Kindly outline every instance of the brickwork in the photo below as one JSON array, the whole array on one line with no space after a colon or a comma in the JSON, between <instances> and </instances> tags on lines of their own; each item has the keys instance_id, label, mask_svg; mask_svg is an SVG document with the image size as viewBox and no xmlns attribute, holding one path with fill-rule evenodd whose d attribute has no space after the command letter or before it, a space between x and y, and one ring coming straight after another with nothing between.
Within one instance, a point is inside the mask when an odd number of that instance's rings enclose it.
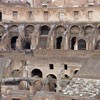
<instances>
[{"instance_id":1,"label":"brickwork","mask_svg":"<svg viewBox=\"0 0 100 100\"><path fill-rule=\"evenodd\" d=\"M1 86L0 91L3 98L7 97L6 100L11 100L17 97L22 98L19 100L28 100L26 99L33 100L73 100L95 100L95 96L99 99L100 86L99 65L100 65L99 61L100 57L100 17L100 0L58 0L22 0L24 1L16 0L3 0L0 3L0 78ZM64 87L63 94L61 92ZM48 93L43 91L50 91ZM58 92L56 93L53 92Z\"/></svg>"}]
</instances>

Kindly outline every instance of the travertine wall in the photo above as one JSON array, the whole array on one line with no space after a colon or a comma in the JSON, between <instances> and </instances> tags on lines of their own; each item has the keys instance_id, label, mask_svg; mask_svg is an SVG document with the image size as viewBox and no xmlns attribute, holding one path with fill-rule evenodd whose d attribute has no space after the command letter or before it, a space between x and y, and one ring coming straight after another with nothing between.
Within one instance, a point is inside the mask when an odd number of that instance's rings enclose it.
<instances>
[{"instance_id":1,"label":"travertine wall","mask_svg":"<svg viewBox=\"0 0 100 100\"><path fill-rule=\"evenodd\" d=\"M97 6L91 7L75 7L59 8L61 7L57 8L42 8L44 7L36 8L24 7L20 5L19 6L10 4L6 5L8 4L1 5L3 4L0 4L0 10L2 13L2 22L57 22L61 21L66 22L64 21L73 22L92 22L97 21L95 22L99 21L100 18L99 13L100 11L99 6L95 7ZM13 11L17 11L17 17L15 18L13 18ZM74 11L78 11L78 13L77 18L75 18ZM48 16L47 14L47 20L45 20L45 17L44 12L47 12ZM88 11L92 11L92 13L90 17L89 18ZM31 15L28 14L29 11L33 12L32 13ZM31 17L29 17L30 15ZM60 15L61 14L63 15Z\"/></svg>"},{"instance_id":2,"label":"travertine wall","mask_svg":"<svg viewBox=\"0 0 100 100\"><path fill-rule=\"evenodd\" d=\"M52 1L48 0L36 0L38 1L34 0L32 1L36 1L34 3L35 6L41 5L41 2L46 1L50 1L46 3L50 4L48 5L60 7L61 6L86 6L90 3L88 2L93 3L95 4L93 5L99 5L100 4L100 0L83 0L85 1L81 0L69 0L71 1L67 0L60 0L62 1L58 0L50 0ZM31 0L29 0L29 1L30 1ZM40 2L40 3L39 4L39 2Z\"/></svg>"}]
</instances>

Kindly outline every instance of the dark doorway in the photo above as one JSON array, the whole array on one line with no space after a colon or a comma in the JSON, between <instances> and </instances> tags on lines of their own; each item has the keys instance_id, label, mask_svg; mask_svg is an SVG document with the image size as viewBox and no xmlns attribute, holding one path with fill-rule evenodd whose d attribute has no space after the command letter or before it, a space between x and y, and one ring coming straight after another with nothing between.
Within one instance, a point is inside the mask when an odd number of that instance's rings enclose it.
<instances>
[{"instance_id":1,"label":"dark doorway","mask_svg":"<svg viewBox=\"0 0 100 100\"><path fill-rule=\"evenodd\" d=\"M75 69L74 74L77 74L79 70L76 70Z\"/></svg>"},{"instance_id":2,"label":"dark doorway","mask_svg":"<svg viewBox=\"0 0 100 100\"><path fill-rule=\"evenodd\" d=\"M69 78L70 77L66 74L65 73L65 78Z\"/></svg>"},{"instance_id":3,"label":"dark doorway","mask_svg":"<svg viewBox=\"0 0 100 100\"><path fill-rule=\"evenodd\" d=\"M37 76L40 78L42 78L42 72L38 69L34 69L31 74L32 77Z\"/></svg>"},{"instance_id":4,"label":"dark doorway","mask_svg":"<svg viewBox=\"0 0 100 100\"><path fill-rule=\"evenodd\" d=\"M48 35L49 33L50 28L49 27L45 25L46 26L42 26L41 29L41 35Z\"/></svg>"},{"instance_id":5,"label":"dark doorway","mask_svg":"<svg viewBox=\"0 0 100 100\"><path fill-rule=\"evenodd\" d=\"M14 98L11 100L21 100L18 98Z\"/></svg>"},{"instance_id":6,"label":"dark doorway","mask_svg":"<svg viewBox=\"0 0 100 100\"><path fill-rule=\"evenodd\" d=\"M85 35L92 34L93 32L93 27L92 26L88 26L86 27L85 28Z\"/></svg>"},{"instance_id":7,"label":"dark doorway","mask_svg":"<svg viewBox=\"0 0 100 100\"><path fill-rule=\"evenodd\" d=\"M71 49L74 50L75 45L76 41L76 37L73 37L71 40Z\"/></svg>"},{"instance_id":8,"label":"dark doorway","mask_svg":"<svg viewBox=\"0 0 100 100\"><path fill-rule=\"evenodd\" d=\"M16 41L18 38L18 36L15 36L11 38L11 49L16 50Z\"/></svg>"},{"instance_id":9,"label":"dark doorway","mask_svg":"<svg viewBox=\"0 0 100 100\"><path fill-rule=\"evenodd\" d=\"M0 12L0 21L2 21L2 12Z\"/></svg>"},{"instance_id":10,"label":"dark doorway","mask_svg":"<svg viewBox=\"0 0 100 100\"><path fill-rule=\"evenodd\" d=\"M63 36L60 36L56 38L56 49L61 49L62 37Z\"/></svg>"},{"instance_id":11,"label":"dark doorway","mask_svg":"<svg viewBox=\"0 0 100 100\"><path fill-rule=\"evenodd\" d=\"M26 39L23 39L22 42L22 48L25 49L30 49L31 47L31 41Z\"/></svg>"},{"instance_id":12,"label":"dark doorway","mask_svg":"<svg viewBox=\"0 0 100 100\"><path fill-rule=\"evenodd\" d=\"M95 48L96 50L100 50L100 40L98 41L97 42Z\"/></svg>"},{"instance_id":13,"label":"dark doorway","mask_svg":"<svg viewBox=\"0 0 100 100\"><path fill-rule=\"evenodd\" d=\"M86 44L85 40L82 39L78 41L78 50L86 50Z\"/></svg>"},{"instance_id":14,"label":"dark doorway","mask_svg":"<svg viewBox=\"0 0 100 100\"><path fill-rule=\"evenodd\" d=\"M24 46L24 49L30 49L30 43L28 42L26 42Z\"/></svg>"},{"instance_id":15,"label":"dark doorway","mask_svg":"<svg viewBox=\"0 0 100 100\"><path fill-rule=\"evenodd\" d=\"M56 92L57 84L56 83L57 77L55 75L51 74L50 74L47 76L49 83L48 82L49 87L49 91L51 91Z\"/></svg>"}]
</instances>

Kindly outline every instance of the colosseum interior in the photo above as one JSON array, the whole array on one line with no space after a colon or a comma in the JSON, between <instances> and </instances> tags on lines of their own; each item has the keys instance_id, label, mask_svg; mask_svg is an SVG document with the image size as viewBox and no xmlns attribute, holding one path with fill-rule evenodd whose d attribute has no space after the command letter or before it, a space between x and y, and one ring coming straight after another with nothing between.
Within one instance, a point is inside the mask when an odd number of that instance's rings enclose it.
<instances>
[{"instance_id":1,"label":"colosseum interior","mask_svg":"<svg viewBox=\"0 0 100 100\"><path fill-rule=\"evenodd\" d=\"M100 0L0 0L0 100L100 100L100 60L99 62L100 56Z\"/></svg>"}]
</instances>

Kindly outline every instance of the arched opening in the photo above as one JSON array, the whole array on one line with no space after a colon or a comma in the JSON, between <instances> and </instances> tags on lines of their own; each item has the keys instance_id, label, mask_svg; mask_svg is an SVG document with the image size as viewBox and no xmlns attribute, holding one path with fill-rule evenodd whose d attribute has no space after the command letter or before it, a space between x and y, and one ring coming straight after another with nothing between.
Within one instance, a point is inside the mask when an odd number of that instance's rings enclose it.
<instances>
[{"instance_id":1,"label":"arched opening","mask_svg":"<svg viewBox=\"0 0 100 100\"><path fill-rule=\"evenodd\" d=\"M57 77L55 75L51 74L50 73L47 77L49 82L48 86L49 84L49 91L51 91L56 92L57 84L56 83Z\"/></svg>"},{"instance_id":2,"label":"arched opening","mask_svg":"<svg viewBox=\"0 0 100 100\"><path fill-rule=\"evenodd\" d=\"M45 25L41 27L40 32L41 32L40 35L48 35L49 33L50 28L47 26Z\"/></svg>"},{"instance_id":3,"label":"arched opening","mask_svg":"<svg viewBox=\"0 0 100 100\"><path fill-rule=\"evenodd\" d=\"M79 34L80 30L80 28L76 25L75 25L71 27L70 32L72 34Z\"/></svg>"},{"instance_id":4,"label":"arched opening","mask_svg":"<svg viewBox=\"0 0 100 100\"><path fill-rule=\"evenodd\" d=\"M57 79L57 77L55 75L51 74L50 74L46 77L49 78Z\"/></svg>"},{"instance_id":5,"label":"arched opening","mask_svg":"<svg viewBox=\"0 0 100 100\"><path fill-rule=\"evenodd\" d=\"M23 39L22 42L22 48L25 49L30 49L31 47L31 40L27 39Z\"/></svg>"},{"instance_id":6,"label":"arched opening","mask_svg":"<svg viewBox=\"0 0 100 100\"><path fill-rule=\"evenodd\" d=\"M75 69L74 74L77 74L79 70L76 70Z\"/></svg>"},{"instance_id":7,"label":"arched opening","mask_svg":"<svg viewBox=\"0 0 100 100\"><path fill-rule=\"evenodd\" d=\"M16 41L18 38L18 36L15 36L11 38L11 49L16 50Z\"/></svg>"},{"instance_id":8,"label":"arched opening","mask_svg":"<svg viewBox=\"0 0 100 100\"><path fill-rule=\"evenodd\" d=\"M60 36L56 38L56 49L61 49L62 37L63 36Z\"/></svg>"},{"instance_id":9,"label":"arched opening","mask_svg":"<svg viewBox=\"0 0 100 100\"><path fill-rule=\"evenodd\" d=\"M11 74L12 77L19 77L20 76L20 72L19 69L15 69L17 70L13 70Z\"/></svg>"},{"instance_id":10,"label":"arched opening","mask_svg":"<svg viewBox=\"0 0 100 100\"><path fill-rule=\"evenodd\" d=\"M91 26L86 26L85 29L85 34L87 35L88 34L92 34L93 32L93 27Z\"/></svg>"},{"instance_id":11,"label":"arched opening","mask_svg":"<svg viewBox=\"0 0 100 100\"><path fill-rule=\"evenodd\" d=\"M42 74L41 70L38 69L34 69L31 73L32 78L33 77L37 77L42 78L43 75Z\"/></svg>"},{"instance_id":12,"label":"arched opening","mask_svg":"<svg viewBox=\"0 0 100 100\"><path fill-rule=\"evenodd\" d=\"M75 48L76 41L76 37L73 37L71 40L71 49L74 50Z\"/></svg>"},{"instance_id":13,"label":"arched opening","mask_svg":"<svg viewBox=\"0 0 100 100\"><path fill-rule=\"evenodd\" d=\"M78 41L78 50L86 50L86 44L85 40L82 39Z\"/></svg>"},{"instance_id":14,"label":"arched opening","mask_svg":"<svg viewBox=\"0 0 100 100\"><path fill-rule=\"evenodd\" d=\"M33 33L34 31L34 27L31 25L29 25L25 27L25 36L29 36L28 35Z\"/></svg>"},{"instance_id":15,"label":"arched opening","mask_svg":"<svg viewBox=\"0 0 100 100\"><path fill-rule=\"evenodd\" d=\"M17 25L13 25L7 29L9 30L9 33L13 35L14 33L14 35L17 34L18 34L18 26Z\"/></svg>"},{"instance_id":16,"label":"arched opening","mask_svg":"<svg viewBox=\"0 0 100 100\"><path fill-rule=\"evenodd\" d=\"M95 48L96 50L100 50L100 40L98 41L97 42Z\"/></svg>"},{"instance_id":17,"label":"arched opening","mask_svg":"<svg viewBox=\"0 0 100 100\"><path fill-rule=\"evenodd\" d=\"M60 25L61 26L57 26L55 30L56 37L57 36L62 35L64 33L65 29L64 27Z\"/></svg>"},{"instance_id":18,"label":"arched opening","mask_svg":"<svg viewBox=\"0 0 100 100\"><path fill-rule=\"evenodd\" d=\"M68 79L70 77L66 74L65 73L65 78Z\"/></svg>"}]
</instances>

